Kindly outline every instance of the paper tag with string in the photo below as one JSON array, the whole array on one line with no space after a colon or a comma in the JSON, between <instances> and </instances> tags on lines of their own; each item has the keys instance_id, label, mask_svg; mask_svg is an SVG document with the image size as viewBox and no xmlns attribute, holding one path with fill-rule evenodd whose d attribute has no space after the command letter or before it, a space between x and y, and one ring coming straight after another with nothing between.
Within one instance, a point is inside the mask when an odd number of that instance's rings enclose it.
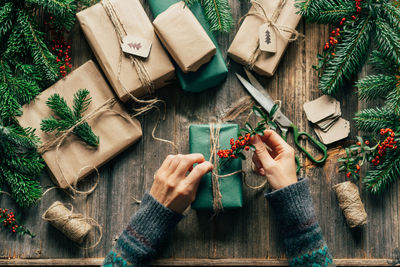
<instances>
[{"instance_id":1,"label":"paper tag with string","mask_svg":"<svg viewBox=\"0 0 400 267\"><path fill-rule=\"evenodd\" d=\"M129 35L124 37L122 45L122 50L126 53L138 56L143 58L147 58L149 55L152 46L152 42L151 41L137 36Z\"/></svg>"},{"instance_id":2,"label":"paper tag with string","mask_svg":"<svg viewBox=\"0 0 400 267\"><path fill-rule=\"evenodd\" d=\"M259 47L261 51L269 52L272 53L276 53L277 48L276 39L276 33L274 28L269 25L270 24L264 23L266 24L262 24L259 28Z\"/></svg>"}]
</instances>

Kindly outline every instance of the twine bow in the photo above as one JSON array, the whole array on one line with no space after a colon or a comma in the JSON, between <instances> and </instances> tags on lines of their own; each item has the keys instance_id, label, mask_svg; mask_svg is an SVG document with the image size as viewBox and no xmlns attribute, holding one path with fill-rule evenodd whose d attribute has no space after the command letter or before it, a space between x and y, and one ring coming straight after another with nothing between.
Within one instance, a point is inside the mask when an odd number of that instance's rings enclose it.
<instances>
[{"instance_id":1,"label":"twine bow","mask_svg":"<svg viewBox=\"0 0 400 267\"><path fill-rule=\"evenodd\" d=\"M286 0L280 0L278 6L274 11L271 17L268 17L267 13L262 4L256 0L252 0L251 3L255 10L247 13L242 19L248 16L255 16L261 19L266 23L276 32L279 37L288 42L292 42L297 40L301 34L294 29L283 25L275 24L282 10L286 3ZM257 45L250 57L248 63L248 68L252 70L261 52L259 45L259 42L257 42ZM291 34L286 38L285 33Z\"/></svg>"}]
</instances>

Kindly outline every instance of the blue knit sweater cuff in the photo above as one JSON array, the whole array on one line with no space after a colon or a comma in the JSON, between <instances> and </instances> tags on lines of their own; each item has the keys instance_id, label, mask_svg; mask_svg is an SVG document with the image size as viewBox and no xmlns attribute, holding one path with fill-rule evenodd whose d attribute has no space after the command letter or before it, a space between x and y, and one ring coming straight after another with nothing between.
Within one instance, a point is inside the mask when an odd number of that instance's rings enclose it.
<instances>
[{"instance_id":1,"label":"blue knit sweater cuff","mask_svg":"<svg viewBox=\"0 0 400 267\"><path fill-rule=\"evenodd\" d=\"M143 198L141 203L140 208L137 212L132 218L130 224L131 228L133 229L142 237L143 241L150 243L152 247L158 244L166 238L169 233L173 230L178 223L183 217L183 215L177 213L167 208L160 203L155 199L148 193L146 193Z\"/></svg>"},{"instance_id":2,"label":"blue knit sweater cuff","mask_svg":"<svg viewBox=\"0 0 400 267\"><path fill-rule=\"evenodd\" d=\"M288 230L290 231L293 227L297 228L302 226L306 227L315 223L315 215L313 207L311 195L309 189L309 180L306 178L300 178L298 182L278 190L266 193L265 196L275 211L283 231Z\"/></svg>"}]
</instances>

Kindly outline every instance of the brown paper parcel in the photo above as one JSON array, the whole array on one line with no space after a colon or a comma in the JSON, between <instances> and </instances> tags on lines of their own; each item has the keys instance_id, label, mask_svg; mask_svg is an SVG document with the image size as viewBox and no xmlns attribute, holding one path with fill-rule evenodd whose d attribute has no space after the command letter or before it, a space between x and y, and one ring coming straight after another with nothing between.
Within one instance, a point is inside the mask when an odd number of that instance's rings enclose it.
<instances>
[{"instance_id":1,"label":"brown paper parcel","mask_svg":"<svg viewBox=\"0 0 400 267\"><path fill-rule=\"evenodd\" d=\"M120 99L125 102L131 99L127 91L136 97L139 97L151 93L147 87L142 84L136 70L129 57L123 52L116 32L112 22L101 3L97 4L78 13L77 16L83 31L97 59L109 81ZM123 25L128 35L136 36L152 41L152 46L149 57L142 60L155 89L163 87L169 81L174 77L174 68L169 58L155 34L153 26L139 1L140 0L109 0Z\"/></svg>"},{"instance_id":2,"label":"brown paper parcel","mask_svg":"<svg viewBox=\"0 0 400 267\"><path fill-rule=\"evenodd\" d=\"M91 127L93 131L100 139L99 146L95 149L91 148L73 134L71 134L64 140L57 153L55 148L46 152L42 155L48 167L53 175L53 181L62 188L67 188L94 171L94 167L98 168L140 138L142 134L140 123L135 119L130 118L128 114L120 103L117 102L111 109L117 113L106 111L87 121ZM47 99L52 95L57 93L64 97L70 107L72 106L73 98L74 94L81 88L85 88L90 91L90 95L92 101L87 110L83 115L84 116L103 104L108 100L116 97L112 90L108 85L93 61L89 61L71 73L65 78L61 80L43 92L30 104L23 106L23 115L17 119L22 127L29 127L36 128L36 133L41 140L43 144L54 138L54 133L45 133L40 130L41 119L48 118L54 114L46 104ZM57 165L56 156L57 155L59 163Z\"/></svg>"},{"instance_id":3,"label":"brown paper parcel","mask_svg":"<svg viewBox=\"0 0 400 267\"><path fill-rule=\"evenodd\" d=\"M165 11L156 17L153 23L157 34L164 45L183 72L192 72L196 71L204 64L210 61L216 52L216 47L197 19L183 1L181 1L171 6Z\"/></svg>"},{"instance_id":4,"label":"brown paper parcel","mask_svg":"<svg viewBox=\"0 0 400 267\"><path fill-rule=\"evenodd\" d=\"M265 21L258 16L252 15L248 15L244 20L228 50L229 56L237 62L243 65L248 66L253 53L257 49L259 42L259 27L267 22ZM261 75L273 76L287 46L288 41L276 34L277 45L276 49L276 53L261 52L254 64L253 70ZM284 26L294 30L302 16L296 14L297 10L294 6L294 0L286 0L286 3L283 7L275 23L278 26ZM266 15L270 18L279 5L280 0L257 0L257 2L261 4L266 11ZM256 12L261 12L259 7L254 7L254 5L250 8L249 13ZM291 34L287 32L281 31L282 36L289 38Z\"/></svg>"}]
</instances>

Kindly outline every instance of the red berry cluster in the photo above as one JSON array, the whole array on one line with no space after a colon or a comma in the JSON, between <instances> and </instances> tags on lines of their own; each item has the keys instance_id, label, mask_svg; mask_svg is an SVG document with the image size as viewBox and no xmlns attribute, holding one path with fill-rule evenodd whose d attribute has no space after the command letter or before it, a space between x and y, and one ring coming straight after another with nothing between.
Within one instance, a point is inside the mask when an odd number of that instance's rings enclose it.
<instances>
[{"instance_id":1,"label":"red berry cluster","mask_svg":"<svg viewBox=\"0 0 400 267\"><path fill-rule=\"evenodd\" d=\"M333 30L331 33L331 37L329 38L329 42L326 42L324 48L326 50L327 50L331 47L335 46L338 42L338 39L337 39L340 35L340 28L336 28L336 30ZM333 52L330 54L335 55L335 53Z\"/></svg>"},{"instance_id":2,"label":"red berry cluster","mask_svg":"<svg viewBox=\"0 0 400 267\"><path fill-rule=\"evenodd\" d=\"M237 153L239 153L244 150L248 151L250 148L249 143L250 145L250 140L251 136L248 132L245 136L239 136L237 140L233 138L230 139L230 141L231 149L221 150L218 151L217 154L220 158L238 158Z\"/></svg>"},{"instance_id":3,"label":"red berry cluster","mask_svg":"<svg viewBox=\"0 0 400 267\"><path fill-rule=\"evenodd\" d=\"M381 129L380 132L381 135L387 135L386 139L377 146L378 150L377 155L370 161L376 166L380 164L380 158L384 156L385 155L388 148L393 149L397 149L397 141L395 141L395 134L393 130L389 128L385 128L387 129Z\"/></svg>"},{"instance_id":4,"label":"red berry cluster","mask_svg":"<svg viewBox=\"0 0 400 267\"><path fill-rule=\"evenodd\" d=\"M18 223L13 212L7 209L4 209L0 208L0 222L4 228L8 229L13 233L27 234L31 236L32 237L34 237L34 235L32 234L22 226L18 225Z\"/></svg>"},{"instance_id":5,"label":"red berry cluster","mask_svg":"<svg viewBox=\"0 0 400 267\"><path fill-rule=\"evenodd\" d=\"M46 26L48 24L52 30L53 34L52 41L52 45L51 49L53 53L57 56L56 61L59 67L60 77L65 77L72 69L71 59L70 54L71 45L69 39L67 42L64 37L64 36L67 31L64 29L54 29L54 21L55 21L54 17L50 16L49 18L50 22L45 22Z\"/></svg>"}]
</instances>

